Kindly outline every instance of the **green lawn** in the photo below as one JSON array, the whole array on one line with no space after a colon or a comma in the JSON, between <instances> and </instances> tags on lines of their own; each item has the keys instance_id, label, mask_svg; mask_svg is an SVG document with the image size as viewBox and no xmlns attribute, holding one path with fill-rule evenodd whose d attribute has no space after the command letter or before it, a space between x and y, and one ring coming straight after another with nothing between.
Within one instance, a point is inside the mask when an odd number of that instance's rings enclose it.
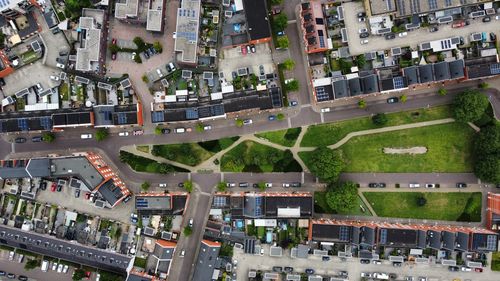
<instances>
[{"instance_id":1,"label":"green lawn","mask_svg":"<svg viewBox=\"0 0 500 281\"><path fill-rule=\"evenodd\" d=\"M292 128L285 130L283 130L268 132L261 133L254 135L260 138L263 138L273 143L275 143L283 146L292 147L295 143L301 131L300 127L296 128Z\"/></svg>"},{"instance_id":2,"label":"green lawn","mask_svg":"<svg viewBox=\"0 0 500 281\"><path fill-rule=\"evenodd\" d=\"M380 127L372 123L370 116L361 118L319 125L314 125L309 127L302 140L300 145L303 147L310 147L325 146L335 144L349 133L352 132L378 128ZM452 111L450 106L440 106L427 109L421 109L387 114L388 122L385 126L392 126L440 119L452 117Z\"/></svg>"},{"instance_id":3,"label":"green lawn","mask_svg":"<svg viewBox=\"0 0 500 281\"><path fill-rule=\"evenodd\" d=\"M493 252L492 255L491 270L496 271L500 271L500 252Z\"/></svg>"},{"instance_id":4,"label":"green lawn","mask_svg":"<svg viewBox=\"0 0 500 281\"><path fill-rule=\"evenodd\" d=\"M161 173L161 167L162 165L170 167L177 172L189 172L189 171L179 167L163 163L160 163L145 157L138 156L128 152L120 151L120 160L125 163L126 163L134 170L138 172L157 173Z\"/></svg>"},{"instance_id":5,"label":"green lawn","mask_svg":"<svg viewBox=\"0 0 500 281\"><path fill-rule=\"evenodd\" d=\"M24 64L28 64L36 60L37 58L37 53L35 51L31 50L20 55L22 60Z\"/></svg>"},{"instance_id":6,"label":"green lawn","mask_svg":"<svg viewBox=\"0 0 500 281\"><path fill-rule=\"evenodd\" d=\"M198 145L202 147L204 149L214 154L219 152L229 147L235 142L239 139L239 135L234 137L223 138L221 139L215 140L202 142L198 142Z\"/></svg>"},{"instance_id":7,"label":"green lawn","mask_svg":"<svg viewBox=\"0 0 500 281\"><path fill-rule=\"evenodd\" d=\"M372 216L366 205L358 195L358 201L355 208L347 212L338 212L334 210L329 207L326 201L326 192L323 191L319 192L314 192L314 212L317 213L335 214L346 215ZM365 212L361 209L360 205L364 208Z\"/></svg>"},{"instance_id":8,"label":"green lawn","mask_svg":"<svg viewBox=\"0 0 500 281\"><path fill-rule=\"evenodd\" d=\"M174 144L158 145L154 145L151 152L154 156L158 156L173 161L187 165L191 166L195 166L203 162L212 156L213 154L206 150L196 143L185 143L181 144Z\"/></svg>"},{"instance_id":9,"label":"green lawn","mask_svg":"<svg viewBox=\"0 0 500 281\"><path fill-rule=\"evenodd\" d=\"M283 151L251 141L246 141L241 143L223 155L221 162L221 170L227 172L301 172L302 169L289 150Z\"/></svg>"},{"instance_id":10,"label":"green lawn","mask_svg":"<svg viewBox=\"0 0 500 281\"><path fill-rule=\"evenodd\" d=\"M481 219L482 195L480 192L415 192L364 192L363 194L378 216L385 217L443 220L454 221L464 221L479 222ZM417 200L421 197L426 198L427 202L424 206L417 206Z\"/></svg>"},{"instance_id":11,"label":"green lawn","mask_svg":"<svg viewBox=\"0 0 500 281\"><path fill-rule=\"evenodd\" d=\"M468 172L472 171L471 141L475 132L467 125L459 123L451 123L449 124L437 125L398 131L362 136L353 138L340 147L346 163L345 172ZM411 155L407 154L387 154L383 153L383 147L402 148L416 147L414 146L424 146L429 150L424 154Z\"/></svg>"},{"instance_id":12,"label":"green lawn","mask_svg":"<svg viewBox=\"0 0 500 281\"><path fill-rule=\"evenodd\" d=\"M145 153L149 153L150 151L150 147L147 145L143 145L145 146L136 146L136 148L137 150Z\"/></svg>"}]
</instances>

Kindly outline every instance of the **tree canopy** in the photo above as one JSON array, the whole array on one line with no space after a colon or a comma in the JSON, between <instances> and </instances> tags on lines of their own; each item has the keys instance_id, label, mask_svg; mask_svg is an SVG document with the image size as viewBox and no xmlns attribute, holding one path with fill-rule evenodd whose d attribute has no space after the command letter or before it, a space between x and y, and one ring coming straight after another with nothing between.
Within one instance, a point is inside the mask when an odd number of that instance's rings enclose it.
<instances>
[{"instance_id":1,"label":"tree canopy","mask_svg":"<svg viewBox=\"0 0 500 281\"><path fill-rule=\"evenodd\" d=\"M227 182L226 182L222 181L224 182L219 182L217 185L217 190L221 192L227 191L226 190L227 186Z\"/></svg>"},{"instance_id":2,"label":"tree canopy","mask_svg":"<svg viewBox=\"0 0 500 281\"><path fill-rule=\"evenodd\" d=\"M481 129L474 141L474 172L482 181L494 183L500 183L500 125L492 125Z\"/></svg>"},{"instance_id":3,"label":"tree canopy","mask_svg":"<svg viewBox=\"0 0 500 281\"><path fill-rule=\"evenodd\" d=\"M386 124L387 124L388 120L387 115L384 113L378 113L372 117L372 121L375 125L382 126Z\"/></svg>"},{"instance_id":4,"label":"tree canopy","mask_svg":"<svg viewBox=\"0 0 500 281\"><path fill-rule=\"evenodd\" d=\"M42 138L44 142L51 143L55 140L55 134L51 132L46 132L42 134Z\"/></svg>"},{"instance_id":5,"label":"tree canopy","mask_svg":"<svg viewBox=\"0 0 500 281\"><path fill-rule=\"evenodd\" d=\"M103 128L99 128L96 132L95 136L97 141L101 141L105 139L109 136L109 133L107 129Z\"/></svg>"},{"instance_id":6,"label":"tree canopy","mask_svg":"<svg viewBox=\"0 0 500 281\"><path fill-rule=\"evenodd\" d=\"M294 60L293 60L289 58L284 61L283 61L282 65L284 69L289 71L294 69L295 65L295 64Z\"/></svg>"},{"instance_id":7,"label":"tree canopy","mask_svg":"<svg viewBox=\"0 0 500 281\"><path fill-rule=\"evenodd\" d=\"M457 121L466 123L467 122L473 122L479 120L483 115L488 106L489 102L486 96L482 94L477 90L469 89L459 94L455 97L453 105L454 107L454 116Z\"/></svg>"},{"instance_id":8,"label":"tree canopy","mask_svg":"<svg viewBox=\"0 0 500 281\"><path fill-rule=\"evenodd\" d=\"M289 40L287 36L286 35L284 36L279 36L277 39L277 48L286 49L289 47Z\"/></svg>"},{"instance_id":9,"label":"tree canopy","mask_svg":"<svg viewBox=\"0 0 500 281\"><path fill-rule=\"evenodd\" d=\"M285 84L286 91L289 92L298 91L299 89L299 84L298 80L294 79L292 79L292 80Z\"/></svg>"},{"instance_id":10,"label":"tree canopy","mask_svg":"<svg viewBox=\"0 0 500 281\"><path fill-rule=\"evenodd\" d=\"M313 151L312 156L310 168L311 172L316 176L322 180L328 182L335 182L338 178L345 165L340 153L338 151L332 150L326 147L319 147Z\"/></svg>"},{"instance_id":11,"label":"tree canopy","mask_svg":"<svg viewBox=\"0 0 500 281\"><path fill-rule=\"evenodd\" d=\"M191 193L193 189L193 185L192 181L187 180L183 182L184 188L187 192Z\"/></svg>"},{"instance_id":12,"label":"tree canopy","mask_svg":"<svg viewBox=\"0 0 500 281\"><path fill-rule=\"evenodd\" d=\"M474 140L474 151L476 155L483 155L487 154L500 153L500 125L492 125L481 129Z\"/></svg>"},{"instance_id":13,"label":"tree canopy","mask_svg":"<svg viewBox=\"0 0 500 281\"><path fill-rule=\"evenodd\" d=\"M286 27L288 23L288 19L286 15L287 14L282 13L274 17L273 21L274 25L276 31L283 31Z\"/></svg>"},{"instance_id":14,"label":"tree canopy","mask_svg":"<svg viewBox=\"0 0 500 281\"><path fill-rule=\"evenodd\" d=\"M497 184L495 183L500 183L500 154L490 154L483 156L478 157L475 161L474 168L474 174L478 177L483 181L492 183Z\"/></svg>"},{"instance_id":15,"label":"tree canopy","mask_svg":"<svg viewBox=\"0 0 500 281\"><path fill-rule=\"evenodd\" d=\"M327 191L326 196L326 201L329 207L337 213L346 212L355 208L358 197L357 187L355 183L351 182L345 182L339 183L330 184Z\"/></svg>"}]
</instances>

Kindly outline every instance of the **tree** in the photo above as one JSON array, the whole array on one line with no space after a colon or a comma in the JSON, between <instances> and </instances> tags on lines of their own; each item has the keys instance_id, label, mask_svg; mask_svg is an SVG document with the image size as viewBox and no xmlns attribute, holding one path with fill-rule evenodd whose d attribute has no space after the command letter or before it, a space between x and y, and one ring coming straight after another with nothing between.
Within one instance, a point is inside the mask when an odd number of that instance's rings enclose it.
<instances>
[{"instance_id":1,"label":"tree","mask_svg":"<svg viewBox=\"0 0 500 281\"><path fill-rule=\"evenodd\" d=\"M139 38L138 36L133 39L134 44L136 45L139 52L140 52L145 48L145 44L144 40L140 37Z\"/></svg>"},{"instance_id":2,"label":"tree","mask_svg":"<svg viewBox=\"0 0 500 281\"><path fill-rule=\"evenodd\" d=\"M362 109L366 108L367 104L365 100L362 99L358 101L358 106L361 110Z\"/></svg>"},{"instance_id":3,"label":"tree","mask_svg":"<svg viewBox=\"0 0 500 281\"><path fill-rule=\"evenodd\" d=\"M489 88L489 84L485 82L480 82L482 83L479 83L478 87L481 89L485 89Z\"/></svg>"},{"instance_id":4,"label":"tree","mask_svg":"<svg viewBox=\"0 0 500 281\"><path fill-rule=\"evenodd\" d=\"M475 161L474 166L474 174L484 182L495 183L500 183L500 152L495 154L490 154L483 156L478 157Z\"/></svg>"},{"instance_id":5,"label":"tree","mask_svg":"<svg viewBox=\"0 0 500 281\"><path fill-rule=\"evenodd\" d=\"M426 205L427 201L427 199L425 197L421 196L417 198L417 206L420 206L421 207Z\"/></svg>"},{"instance_id":6,"label":"tree","mask_svg":"<svg viewBox=\"0 0 500 281\"><path fill-rule=\"evenodd\" d=\"M243 120L241 119L236 119L235 121L235 125L238 127L242 127L244 124Z\"/></svg>"},{"instance_id":7,"label":"tree","mask_svg":"<svg viewBox=\"0 0 500 281\"><path fill-rule=\"evenodd\" d=\"M28 271L33 269L39 266L40 266L41 263L40 260L36 259L29 259L26 263L24 267L24 269Z\"/></svg>"},{"instance_id":8,"label":"tree","mask_svg":"<svg viewBox=\"0 0 500 281\"><path fill-rule=\"evenodd\" d=\"M457 121L466 123L467 122L473 122L479 120L483 115L488 106L489 102L486 96L485 96L478 91L469 89L457 95L454 100L453 104L454 116Z\"/></svg>"},{"instance_id":9,"label":"tree","mask_svg":"<svg viewBox=\"0 0 500 281\"><path fill-rule=\"evenodd\" d=\"M286 27L288 23L288 19L285 13L281 13L278 15L274 16L273 20L273 24L275 31L283 31Z\"/></svg>"},{"instance_id":10,"label":"tree","mask_svg":"<svg viewBox=\"0 0 500 281\"><path fill-rule=\"evenodd\" d=\"M96 140L98 141L102 141L106 139L109 135L109 133L107 129L105 128L98 128L96 132Z\"/></svg>"},{"instance_id":11,"label":"tree","mask_svg":"<svg viewBox=\"0 0 500 281\"><path fill-rule=\"evenodd\" d=\"M88 8L92 6L92 4L90 0L66 0L65 3L65 12L67 16L71 15L71 17L77 17L81 15L81 12L83 8Z\"/></svg>"},{"instance_id":12,"label":"tree","mask_svg":"<svg viewBox=\"0 0 500 281\"><path fill-rule=\"evenodd\" d=\"M73 281L77 281L81 280L86 277L85 272L84 270L80 269L76 269L73 274L72 279Z\"/></svg>"},{"instance_id":13,"label":"tree","mask_svg":"<svg viewBox=\"0 0 500 281\"><path fill-rule=\"evenodd\" d=\"M359 68L360 68L364 67L366 63L366 59L364 54L363 54L356 56L356 63Z\"/></svg>"},{"instance_id":14,"label":"tree","mask_svg":"<svg viewBox=\"0 0 500 281\"><path fill-rule=\"evenodd\" d=\"M192 181L188 180L187 180L183 182L184 188L187 192L191 193L193 189L193 185Z\"/></svg>"},{"instance_id":15,"label":"tree","mask_svg":"<svg viewBox=\"0 0 500 281\"><path fill-rule=\"evenodd\" d=\"M264 191L266 190L266 186L265 182L262 182L262 181L258 183L258 188L261 190L259 191Z\"/></svg>"},{"instance_id":16,"label":"tree","mask_svg":"<svg viewBox=\"0 0 500 281\"><path fill-rule=\"evenodd\" d=\"M479 133L476 136L474 140L474 150L475 155L479 157L489 154L500 154L500 125L492 125L481 129Z\"/></svg>"},{"instance_id":17,"label":"tree","mask_svg":"<svg viewBox=\"0 0 500 281\"><path fill-rule=\"evenodd\" d=\"M285 116L283 113L278 113L277 116L277 120L281 121L284 120Z\"/></svg>"},{"instance_id":18,"label":"tree","mask_svg":"<svg viewBox=\"0 0 500 281\"><path fill-rule=\"evenodd\" d=\"M284 69L290 71L294 69L295 65L295 61L289 58L284 61L283 61L282 65Z\"/></svg>"},{"instance_id":19,"label":"tree","mask_svg":"<svg viewBox=\"0 0 500 281\"><path fill-rule=\"evenodd\" d=\"M55 140L55 134L51 132L46 132L42 134L42 138L44 142L51 143Z\"/></svg>"},{"instance_id":20,"label":"tree","mask_svg":"<svg viewBox=\"0 0 500 281\"><path fill-rule=\"evenodd\" d=\"M447 94L447 90L445 88L441 88L438 90L438 94L442 96L445 96Z\"/></svg>"},{"instance_id":21,"label":"tree","mask_svg":"<svg viewBox=\"0 0 500 281\"><path fill-rule=\"evenodd\" d=\"M358 199L358 193L356 184L352 182L346 182L342 183L336 183L328 185L328 190L326 194L326 201L329 207L337 213L341 213L350 211L356 207L356 203Z\"/></svg>"},{"instance_id":22,"label":"tree","mask_svg":"<svg viewBox=\"0 0 500 281\"><path fill-rule=\"evenodd\" d=\"M141 186L141 190L145 192L147 192L148 191L150 187L150 183L146 181L142 183Z\"/></svg>"},{"instance_id":23,"label":"tree","mask_svg":"<svg viewBox=\"0 0 500 281\"><path fill-rule=\"evenodd\" d=\"M162 133L162 128L158 125L155 127L155 131L154 131L156 135L161 135Z\"/></svg>"},{"instance_id":24,"label":"tree","mask_svg":"<svg viewBox=\"0 0 500 281\"><path fill-rule=\"evenodd\" d=\"M170 165L166 163L160 163L159 168L159 173L164 174L166 174L171 173L175 171L173 167L173 166Z\"/></svg>"},{"instance_id":25,"label":"tree","mask_svg":"<svg viewBox=\"0 0 500 281\"><path fill-rule=\"evenodd\" d=\"M188 226L185 226L183 232L184 236L188 237L189 236L192 234L192 228Z\"/></svg>"},{"instance_id":26,"label":"tree","mask_svg":"<svg viewBox=\"0 0 500 281\"><path fill-rule=\"evenodd\" d=\"M285 0L271 0L271 4L274 5L279 5L283 4L283 1Z\"/></svg>"},{"instance_id":27,"label":"tree","mask_svg":"<svg viewBox=\"0 0 500 281\"><path fill-rule=\"evenodd\" d=\"M333 182L337 180L340 174L344 167L344 162L341 155L338 151L332 150L326 147L319 147L313 151L311 159L310 169L313 174L322 180L328 182Z\"/></svg>"},{"instance_id":28,"label":"tree","mask_svg":"<svg viewBox=\"0 0 500 281\"><path fill-rule=\"evenodd\" d=\"M119 52L121 50L119 46L116 45L118 44L110 44L109 47L110 52L113 54Z\"/></svg>"},{"instance_id":29,"label":"tree","mask_svg":"<svg viewBox=\"0 0 500 281\"><path fill-rule=\"evenodd\" d=\"M404 103L407 101L407 95L404 94L400 96L400 100L403 104Z\"/></svg>"},{"instance_id":30,"label":"tree","mask_svg":"<svg viewBox=\"0 0 500 281\"><path fill-rule=\"evenodd\" d=\"M149 79L147 75L145 73L143 76L142 74L142 78L141 76L143 82L148 83L149 83Z\"/></svg>"},{"instance_id":31,"label":"tree","mask_svg":"<svg viewBox=\"0 0 500 281\"><path fill-rule=\"evenodd\" d=\"M294 79L292 79L292 80L285 84L285 90L288 92L298 91L299 89L299 84L298 80Z\"/></svg>"},{"instance_id":32,"label":"tree","mask_svg":"<svg viewBox=\"0 0 500 281\"><path fill-rule=\"evenodd\" d=\"M343 74L347 74L351 72L352 63L351 62L346 60L342 58L341 57L338 61L340 69Z\"/></svg>"},{"instance_id":33,"label":"tree","mask_svg":"<svg viewBox=\"0 0 500 281\"><path fill-rule=\"evenodd\" d=\"M204 127L202 123L197 123L195 127L196 131L201 132L205 131L204 130Z\"/></svg>"},{"instance_id":34,"label":"tree","mask_svg":"<svg viewBox=\"0 0 500 281\"><path fill-rule=\"evenodd\" d=\"M221 183L220 181L217 185L217 190L221 192L225 192L227 188L227 183L223 181Z\"/></svg>"},{"instance_id":35,"label":"tree","mask_svg":"<svg viewBox=\"0 0 500 281\"><path fill-rule=\"evenodd\" d=\"M161 53L162 53L163 50L162 47L161 43L158 41L157 41L153 43L153 48L154 48L156 52Z\"/></svg>"},{"instance_id":36,"label":"tree","mask_svg":"<svg viewBox=\"0 0 500 281\"><path fill-rule=\"evenodd\" d=\"M289 40L287 36L285 35L283 36L279 36L277 39L277 48L282 49L287 49L289 46Z\"/></svg>"},{"instance_id":37,"label":"tree","mask_svg":"<svg viewBox=\"0 0 500 281\"><path fill-rule=\"evenodd\" d=\"M388 121L387 115L384 113L378 113L372 117L372 122L376 125L380 126L384 126Z\"/></svg>"}]
</instances>

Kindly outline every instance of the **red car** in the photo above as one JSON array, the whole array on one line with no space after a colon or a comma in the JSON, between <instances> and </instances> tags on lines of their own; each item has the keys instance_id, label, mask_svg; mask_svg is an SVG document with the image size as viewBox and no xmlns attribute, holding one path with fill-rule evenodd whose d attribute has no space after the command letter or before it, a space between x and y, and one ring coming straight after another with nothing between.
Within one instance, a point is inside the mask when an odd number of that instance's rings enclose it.
<instances>
[{"instance_id":1,"label":"red car","mask_svg":"<svg viewBox=\"0 0 500 281\"><path fill-rule=\"evenodd\" d=\"M116 60L116 53L112 53L111 55L111 59L114 60Z\"/></svg>"},{"instance_id":2,"label":"red car","mask_svg":"<svg viewBox=\"0 0 500 281\"><path fill-rule=\"evenodd\" d=\"M112 40L112 44L114 45L118 42L117 41L114 37Z\"/></svg>"},{"instance_id":3,"label":"red car","mask_svg":"<svg viewBox=\"0 0 500 281\"><path fill-rule=\"evenodd\" d=\"M54 192L56 191L57 183L55 182L53 182L51 186L51 191Z\"/></svg>"},{"instance_id":4,"label":"red car","mask_svg":"<svg viewBox=\"0 0 500 281\"><path fill-rule=\"evenodd\" d=\"M475 268L475 270L474 268L475 272L483 272L483 269L481 268Z\"/></svg>"},{"instance_id":5,"label":"red car","mask_svg":"<svg viewBox=\"0 0 500 281\"><path fill-rule=\"evenodd\" d=\"M246 46L241 46L241 51L243 55L246 55L247 54L247 50Z\"/></svg>"},{"instance_id":6,"label":"red car","mask_svg":"<svg viewBox=\"0 0 500 281\"><path fill-rule=\"evenodd\" d=\"M86 272L85 273L85 277L88 279L90 279L91 273L92 272L88 271Z\"/></svg>"},{"instance_id":7,"label":"red car","mask_svg":"<svg viewBox=\"0 0 500 281\"><path fill-rule=\"evenodd\" d=\"M90 199L90 192L86 192L85 195L85 199L88 200Z\"/></svg>"}]
</instances>

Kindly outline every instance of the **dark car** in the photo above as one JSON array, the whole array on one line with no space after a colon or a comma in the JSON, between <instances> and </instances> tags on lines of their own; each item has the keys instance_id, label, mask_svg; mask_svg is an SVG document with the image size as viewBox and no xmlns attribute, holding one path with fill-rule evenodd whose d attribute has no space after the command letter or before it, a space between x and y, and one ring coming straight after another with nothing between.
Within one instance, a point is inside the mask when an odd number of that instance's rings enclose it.
<instances>
[{"instance_id":1,"label":"dark car","mask_svg":"<svg viewBox=\"0 0 500 281\"><path fill-rule=\"evenodd\" d=\"M281 273L283 270L283 268L279 266L275 266L272 268L273 272L276 272Z\"/></svg>"},{"instance_id":2,"label":"dark car","mask_svg":"<svg viewBox=\"0 0 500 281\"><path fill-rule=\"evenodd\" d=\"M256 51L255 45L253 44L251 44L250 47L252 53L255 53Z\"/></svg>"},{"instance_id":3,"label":"dark car","mask_svg":"<svg viewBox=\"0 0 500 281\"><path fill-rule=\"evenodd\" d=\"M298 104L298 102L296 101L290 101L290 106L297 106Z\"/></svg>"},{"instance_id":4,"label":"dark car","mask_svg":"<svg viewBox=\"0 0 500 281\"><path fill-rule=\"evenodd\" d=\"M269 117L268 115L268 120L271 121L273 121L277 119L276 115L270 115Z\"/></svg>"},{"instance_id":5,"label":"dark car","mask_svg":"<svg viewBox=\"0 0 500 281\"><path fill-rule=\"evenodd\" d=\"M42 136L36 136L32 137L32 142L41 142L43 140Z\"/></svg>"},{"instance_id":6,"label":"dark car","mask_svg":"<svg viewBox=\"0 0 500 281\"><path fill-rule=\"evenodd\" d=\"M45 181L41 181L40 184L39 188L42 190L46 190L47 186L47 182Z\"/></svg>"},{"instance_id":7,"label":"dark car","mask_svg":"<svg viewBox=\"0 0 500 281\"><path fill-rule=\"evenodd\" d=\"M322 256L322 261L329 261L330 259L330 257L328 256Z\"/></svg>"},{"instance_id":8,"label":"dark car","mask_svg":"<svg viewBox=\"0 0 500 281\"><path fill-rule=\"evenodd\" d=\"M28 279L28 277L23 275L19 275L21 276L18 276L18 280L23 281L27 281Z\"/></svg>"},{"instance_id":9,"label":"dark car","mask_svg":"<svg viewBox=\"0 0 500 281\"><path fill-rule=\"evenodd\" d=\"M178 186L179 187L183 188L184 187L184 183L179 183Z\"/></svg>"},{"instance_id":10,"label":"dark car","mask_svg":"<svg viewBox=\"0 0 500 281\"><path fill-rule=\"evenodd\" d=\"M22 137L19 137L15 139L15 143L25 143L27 141L26 138Z\"/></svg>"},{"instance_id":11,"label":"dark car","mask_svg":"<svg viewBox=\"0 0 500 281\"><path fill-rule=\"evenodd\" d=\"M386 40L390 40L395 39L396 35L393 33L388 33L390 34L386 34L385 37Z\"/></svg>"},{"instance_id":12,"label":"dark car","mask_svg":"<svg viewBox=\"0 0 500 281\"><path fill-rule=\"evenodd\" d=\"M357 17L360 18L367 16L366 15L366 13L364 12L358 12Z\"/></svg>"},{"instance_id":13,"label":"dark car","mask_svg":"<svg viewBox=\"0 0 500 281\"><path fill-rule=\"evenodd\" d=\"M79 198L80 196L80 189L75 189L75 195L74 193L75 198Z\"/></svg>"},{"instance_id":14,"label":"dark car","mask_svg":"<svg viewBox=\"0 0 500 281\"><path fill-rule=\"evenodd\" d=\"M363 264L370 264L370 260L364 259L360 259L360 263Z\"/></svg>"},{"instance_id":15,"label":"dark car","mask_svg":"<svg viewBox=\"0 0 500 281\"><path fill-rule=\"evenodd\" d=\"M399 102L399 98L395 97L392 97L387 99L387 103L390 104Z\"/></svg>"},{"instance_id":16,"label":"dark car","mask_svg":"<svg viewBox=\"0 0 500 281\"><path fill-rule=\"evenodd\" d=\"M12 273L8 273L7 276L9 279L13 279L17 276L16 275Z\"/></svg>"},{"instance_id":17,"label":"dark car","mask_svg":"<svg viewBox=\"0 0 500 281\"><path fill-rule=\"evenodd\" d=\"M291 187L301 187L301 183L299 182L292 182L291 185Z\"/></svg>"},{"instance_id":18,"label":"dark car","mask_svg":"<svg viewBox=\"0 0 500 281\"><path fill-rule=\"evenodd\" d=\"M450 271L455 272L459 271L459 267L457 266L449 266L448 269Z\"/></svg>"},{"instance_id":19,"label":"dark car","mask_svg":"<svg viewBox=\"0 0 500 281\"><path fill-rule=\"evenodd\" d=\"M440 29L436 26L433 27L429 30L431 33L436 32Z\"/></svg>"},{"instance_id":20,"label":"dark car","mask_svg":"<svg viewBox=\"0 0 500 281\"><path fill-rule=\"evenodd\" d=\"M232 73L232 78L235 79L239 76L237 74L234 70Z\"/></svg>"},{"instance_id":21,"label":"dark car","mask_svg":"<svg viewBox=\"0 0 500 281\"><path fill-rule=\"evenodd\" d=\"M114 60L116 60L116 53L112 53L111 55L111 59Z\"/></svg>"},{"instance_id":22,"label":"dark car","mask_svg":"<svg viewBox=\"0 0 500 281\"><path fill-rule=\"evenodd\" d=\"M145 58L148 59L150 58L150 56L146 50L145 52L143 52Z\"/></svg>"},{"instance_id":23,"label":"dark car","mask_svg":"<svg viewBox=\"0 0 500 281\"><path fill-rule=\"evenodd\" d=\"M289 273L293 272L294 268L292 267L284 267L284 272Z\"/></svg>"},{"instance_id":24,"label":"dark car","mask_svg":"<svg viewBox=\"0 0 500 281\"><path fill-rule=\"evenodd\" d=\"M465 183L457 183L456 186L458 188L466 188L467 186L467 184Z\"/></svg>"},{"instance_id":25,"label":"dark car","mask_svg":"<svg viewBox=\"0 0 500 281\"><path fill-rule=\"evenodd\" d=\"M162 134L167 134L171 133L171 130L167 128L165 128L161 130Z\"/></svg>"},{"instance_id":26,"label":"dark car","mask_svg":"<svg viewBox=\"0 0 500 281\"><path fill-rule=\"evenodd\" d=\"M490 40L492 41L496 41L496 37L497 38L495 34L495 33L492 32L488 35L490 36Z\"/></svg>"},{"instance_id":27,"label":"dark car","mask_svg":"<svg viewBox=\"0 0 500 281\"><path fill-rule=\"evenodd\" d=\"M249 186L249 183L245 182L241 182L240 184L239 182L239 187L240 187L244 188Z\"/></svg>"},{"instance_id":28,"label":"dark car","mask_svg":"<svg viewBox=\"0 0 500 281\"><path fill-rule=\"evenodd\" d=\"M57 192L61 192L63 187L63 185L62 184L58 184L57 186L57 190L56 188Z\"/></svg>"},{"instance_id":29,"label":"dark car","mask_svg":"<svg viewBox=\"0 0 500 281\"><path fill-rule=\"evenodd\" d=\"M394 273L390 273L389 276L390 279L396 279L397 277L398 276Z\"/></svg>"},{"instance_id":30,"label":"dark car","mask_svg":"<svg viewBox=\"0 0 500 281\"><path fill-rule=\"evenodd\" d=\"M128 196L124 198L123 202L126 203L129 201L131 201L129 200L133 197L130 195L128 195Z\"/></svg>"},{"instance_id":31,"label":"dark car","mask_svg":"<svg viewBox=\"0 0 500 281\"><path fill-rule=\"evenodd\" d=\"M376 183L370 183L369 182L368 187L373 188L374 188L378 187L378 184Z\"/></svg>"},{"instance_id":32,"label":"dark car","mask_svg":"<svg viewBox=\"0 0 500 281\"><path fill-rule=\"evenodd\" d=\"M393 262L393 266L396 267L402 267L402 263L400 262Z\"/></svg>"},{"instance_id":33,"label":"dark car","mask_svg":"<svg viewBox=\"0 0 500 281\"><path fill-rule=\"evenodd\" d=\"M252 186L254 187L252 188L259 188L259 185L256 183L255 182Z\"/></svg>"},{"instance_id":34,"label":"dark car","mask_svg":"<svg viewBox=\"0 0 500 281\"><path fill-rule=\"evenodd\" d=\"M491 21L491 17L487 16L485 17L484 17L482 21L485 22L490 22Z\"/></svg>"},{"instance_id":35,"label":"dark car","mask_svg":"<svg viewBox=\"0 0 500 281\"><path fill-rule=\"evenodd\" d=\"M6 274L6 272L4 271L0 271L0 276L5 276Z\"/></svg>"},{"instance_id":36,"label":"dark car","mask_svg":"<svg viewBox=\"0 0 500 281\"><path fill-rule=\"evenodd\" d=\"M307 268L306 270L305 268L305 273L311 275L312 273L313 275L315 271L314 270L314 269Z\"/></svg>"},{"instance_id":37,"label":"dark car","mask_svg":"<svg viewBox=\"0 0 500 281\"><path fill-rule=\"evenodd\" d=\"M369 33L365 32L360 34L359 33L359 38L365 38L369 37Z\"/></svg>"},{"instance_id":38,"label":"dark car","mask_svg":"<svg viewBox=\"0 0 500 281\"><path fill-rule=\"evenodd\" d=\"M379 183L378 186L380 188L385 188L386 186L386 184L384 183Z\"/></svg>"}]
</instances>

